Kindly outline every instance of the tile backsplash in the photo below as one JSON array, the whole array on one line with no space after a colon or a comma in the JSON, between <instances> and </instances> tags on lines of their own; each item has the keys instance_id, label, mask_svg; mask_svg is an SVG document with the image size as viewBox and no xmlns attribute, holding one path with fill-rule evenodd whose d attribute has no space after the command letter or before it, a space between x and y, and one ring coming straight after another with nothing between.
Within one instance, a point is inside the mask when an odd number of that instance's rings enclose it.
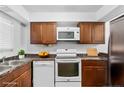
<instances>
[{"instance_id":1,"label":"tile backsplash","mask_svg":"<svg viewBox=\"0 0 124 93\"><path fill-rule=\"evenodd\" d=\"M107 53L108 51L108 46L104 44L78 44L75 42L59 42L55 45L48 45L50 46L42 45L32 45L28 46L31 48L28 48L28 52L31 53L36 53L43 50L49 51L51 54L55 54L57 49L65 48L66 49L77 49L77 52L80 53L86 53L87 48L97 48L98 52L103 52Z\"/></svg>"}]
</instances>

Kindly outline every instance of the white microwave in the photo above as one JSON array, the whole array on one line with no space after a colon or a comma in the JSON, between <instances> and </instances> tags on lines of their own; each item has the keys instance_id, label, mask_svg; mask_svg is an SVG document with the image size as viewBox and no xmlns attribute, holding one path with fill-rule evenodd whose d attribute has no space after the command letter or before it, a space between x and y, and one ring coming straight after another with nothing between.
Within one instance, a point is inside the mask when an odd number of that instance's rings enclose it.
<instances>
[{"instance_id":1,"label":"white microwave","mask_svg":"<svg viewBox=\"0 0 124 93\"><path fill-rule=\"evenodd\" d=\"M75 40L80 40L80 28L78 27L57 27L57 40L61 40L65 41L70 40L70 41Z\"/></svg>"}]
</instances>

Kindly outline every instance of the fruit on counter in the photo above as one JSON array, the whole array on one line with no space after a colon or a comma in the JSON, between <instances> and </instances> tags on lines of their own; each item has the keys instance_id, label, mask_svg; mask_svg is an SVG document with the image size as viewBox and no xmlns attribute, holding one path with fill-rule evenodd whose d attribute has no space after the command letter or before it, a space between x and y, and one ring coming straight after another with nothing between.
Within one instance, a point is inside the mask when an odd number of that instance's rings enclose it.
<instances>
[{"instance_id":1,"label":"fruit on counter","mask_svg":"<svg viewBox=\"0 0 124 93\"><path fill-rule=\"evenodd\" d=\"M50 54L46 51L41 51L43 52L39 52L38 55L41 57L45 57L49 55Z\"/></svg>"}]
</instances>

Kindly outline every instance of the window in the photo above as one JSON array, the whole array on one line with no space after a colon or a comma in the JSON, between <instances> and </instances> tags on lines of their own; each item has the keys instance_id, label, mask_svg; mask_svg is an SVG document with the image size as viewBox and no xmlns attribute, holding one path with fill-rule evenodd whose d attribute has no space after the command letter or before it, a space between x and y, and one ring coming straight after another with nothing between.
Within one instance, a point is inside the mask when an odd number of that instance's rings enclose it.
<instances>
[{"instance_id":1,"label":"window","mask_svg":"<svg viewBox=\"0 0 124 93\"><path fill-rule=\"evenodd\" d=\"M0 16L0 50L9 50L13 49L13 24L8 20L4 18L1 18Z\"/></svg>"}]
</instances>

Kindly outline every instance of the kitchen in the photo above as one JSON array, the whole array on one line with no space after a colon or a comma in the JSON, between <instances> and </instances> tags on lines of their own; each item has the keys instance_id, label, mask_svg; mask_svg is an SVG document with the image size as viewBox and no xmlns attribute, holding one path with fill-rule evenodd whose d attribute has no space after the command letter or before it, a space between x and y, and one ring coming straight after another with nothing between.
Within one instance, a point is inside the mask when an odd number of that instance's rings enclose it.
<instances>
[{"instance_id":1,"label":"kitchen","mask_svg":"<svg viewBox=\"0 0 124 93\"><path fill-rule=\"evenodd\" d=\"M0 63L0 87L101 87L120 86L124 86L123 66L121 65L116 65L113 63L119 61L120 63L123 59L121 56L123 55L123 44L118 43L124 38L121 35L123 29L122 22L120 25L121 20L123 20L122 12L124 12L124 6L120 5L61 5L14 5L1 5L0 8L0 38ZM120 28L121 33L117 35L116 31ZM113 30L112 36L110 35L111 31L109 30ZM120 10L121 8L121 12L116 12ZM22 10L22 13L18 12ZM115 72L115 68L118 69ZM107 8L108 10L104 12ZM119 39L118 36L121 36ZM119 45L122 45L118 48ZM115 58L118 56L118 59ZM119 69L121 66L122 69Z\"/></svg>"}]
</instances>

